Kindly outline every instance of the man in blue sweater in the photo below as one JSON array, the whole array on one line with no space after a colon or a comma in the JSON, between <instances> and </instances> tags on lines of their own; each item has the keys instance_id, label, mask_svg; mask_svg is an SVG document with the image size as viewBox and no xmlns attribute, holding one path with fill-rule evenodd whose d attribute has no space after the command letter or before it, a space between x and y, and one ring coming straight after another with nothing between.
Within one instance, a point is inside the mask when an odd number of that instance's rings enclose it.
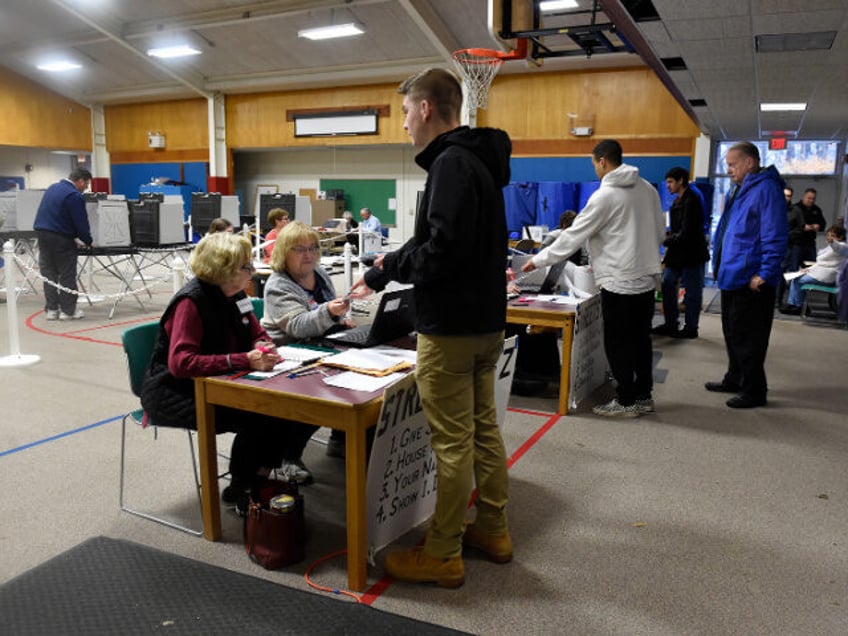
<instances>
[{"instance_id":1,"label":"man in blue sweater","mask_svg":"<svg viewBox=\"0 0 848 636\"><path fill-rule=\"evenodd\" d=\"M81 193L87 189L93 176L87 169L77 168L70 173L69 177L50 186L46 191L39 206L34 223L39 249L39 265L41 273L47 280L44 285L46 320L76 320L84 317L83 311L77 309L77 295L68 291L60 291L55 285L76 292L78 247L75 238L90 247L93 243L85 203Z\"/></svg>"}]
</instances>

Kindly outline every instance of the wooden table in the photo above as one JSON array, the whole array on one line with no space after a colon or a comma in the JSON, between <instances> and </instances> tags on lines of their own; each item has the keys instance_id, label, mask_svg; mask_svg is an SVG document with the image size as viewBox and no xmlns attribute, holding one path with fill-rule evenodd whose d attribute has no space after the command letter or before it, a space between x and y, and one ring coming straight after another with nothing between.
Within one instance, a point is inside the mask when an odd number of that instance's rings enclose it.
<instances>
[{"instance_id":1,"label":"wooden table","mask_svg":"<svg viewBox=\"0 0 848 636\"><path fill-rule=\"evenodd\" d=\"M510 301L507 306L507 322L515 324L525 324L537 326L558 328L562 330L562 350L558 413L562 415L567 415L570 380L571 352L573 336L575 312L575 305L547 302L535 300L533 295L524 294L520 298Z\"/></svg>"},{"instance_id":2,"label":"wooden table","mask_svg":"<svg viewBox=\"0 0 848 636\"><path fill-rule=\"evenodd\" d=\"M367 582L366 457L366 430L377 423L382 405L383 391L368 393L330 387L324 384L320 373L291 379L283 374L261 381L234 379L224 376L195 379L195 386L203 525L205 538L211 541L219 540L222 534L219 498L215 425L215 404L346 431L346 508L348 584L351 589L362 590Z\"/></svg>"}]
</instances>

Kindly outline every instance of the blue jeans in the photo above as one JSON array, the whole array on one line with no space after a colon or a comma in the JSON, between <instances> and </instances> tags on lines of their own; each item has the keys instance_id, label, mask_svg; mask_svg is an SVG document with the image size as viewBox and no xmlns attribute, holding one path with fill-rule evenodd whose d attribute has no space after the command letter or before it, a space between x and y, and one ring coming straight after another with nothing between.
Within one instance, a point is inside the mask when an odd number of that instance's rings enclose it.
<instances>
[{"instance_id":1,"label":"blue jeans","mask_svg":"<svg viewBox=\"0 0 848 636\"><path fill-rule=\"evenodd\" d=\"M806 292L800 288L805 284L826 285L828 284L822 282L807 273L801 276L792 280L791 282L789 295L787 303L793 306L802 307L805 299Z\"/></svg>"},{"instance_id":2,"label":"blue jeans","mask_svg":"<svg viewBox=\"0 0 848 636\"><path fill-rule=\"evenodd\" d=\"M691 330L698 330L703 294L705 265L678 269L666 266L663 272L661 285L663 298L663 307L665 324L677 328L679 314L677 289L678 283L685 288L684 302L685 306L685 328Z\"/></svg>"}]
</instances>

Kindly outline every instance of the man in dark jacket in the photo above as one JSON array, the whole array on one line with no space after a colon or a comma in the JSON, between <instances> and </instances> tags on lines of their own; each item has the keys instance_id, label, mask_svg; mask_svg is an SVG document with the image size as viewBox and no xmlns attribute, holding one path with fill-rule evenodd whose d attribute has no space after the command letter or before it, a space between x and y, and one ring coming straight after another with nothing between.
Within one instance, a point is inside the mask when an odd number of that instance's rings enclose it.
<instances>
[{"instance_id":1,"label":"man in dark jacket","mask_svg":"<svg viewBox=\"0 0 848 636\"><path fill-rule=\"evenodd\" d=\"M704 283L704 265L709 259L709 252L703 230L704 224L704 212L700 199L689 186L689 172L682 167L674 167L666 173L665 180L669 193L677 195L669 211L670 228L664 242L665 250L662 284L664 323L653 330L654 334L667 335L677 338L697 338ZM685 289L685 323L682 331L678 327L678 283Z\"/></svg>"},{"instance_id":2,"label":"man in dark jacket","mask_svg":"<svg viewBox=\"0 0 848 636\"><path fill-rule=\"evenodd\" d=\"M390 553L385 560L386 571L397 579L455 587L464 583L463 544L482 550L493 561L504 564L513 557L506 515L508 484L505 449L496 421L495 390L496 364L502 350L506 315L505 275L507 234L502 188L508 183L511 142L503 130L460 127L461 87L455 76L443 69L431 68L401 83L406 128L418 153L416 163L428 172L424 195L416 217L414 236L396 251L376 257L374 265L354 287L361 294L382 289L389 279L413 284L417 316L418 346L416 378L422 403L431 431L431 444L436 455L438 487L435 510L423 548ZM478 489L476 522L464 529L465 514L474 479Z\"/></svg>"},{"instance_id":3,"label":"man in dark jacket","mask_svg":"<svg viewBox=\"0 0 848 636\"><path fill-rule=\"evenodd\" d=\"M764 366L774 314L775 290L782 276L781 265L787 243L787 221L782 178L773 166L761 170L759 152L756 146L748 142L741 142L732 146L725 156L728 169L734 188L730 191L714 237L713 272L721 293L722 326L728 357L728 368L722 380L704 384L708 391L738 393L725 402L732 408L751 408L766 405L767 384Z\"/></svg>"},{"instance_id":4,"label":"man in dark jacket","mask_svg":"<svg viewBox=\"0 0 848 636\"><path fill-rule=\"evenodd\" d=\"M793 268L786 271L796 271L804 266L804 261L815 261L817 252L816 242L817 233L825 231L827 224L820 207L816 205L817 191L813 188L807 188L801 198L795 205L796 214L803 219L803 226L799 236L793 243L793 254L790 265Z\"/></svg>"},{"instance_id":5,"label":"man in dark jacket","mask_svg":"<svg viewBox=\"0 0 848 636\"><path fill-rule=\"evenodd\" d=\"M77 288L77 239L91 247L92 239L85 203L81 193L87 189L93 175L87 170L78 167L70 173L69 177L50 186L44 194L35 217L34 226L38 238L40 272L47 280L44 285L46 320L75 320L84 317L83 311L77 309L77 294L57 289L56 284L74 292Z\"/></svg>"}]
</instances>

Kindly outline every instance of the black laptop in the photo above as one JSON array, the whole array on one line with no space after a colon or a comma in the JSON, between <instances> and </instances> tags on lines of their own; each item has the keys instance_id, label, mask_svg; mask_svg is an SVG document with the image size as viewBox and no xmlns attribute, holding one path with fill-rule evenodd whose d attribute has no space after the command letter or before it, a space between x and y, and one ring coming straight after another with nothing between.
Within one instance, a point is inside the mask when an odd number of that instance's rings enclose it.
<instances>
[{"instance_id":1,"label":"black laptop","mask_svg":"<svg viewBox=\"0 0 848 636\"><path fill-rule=\"evenodd\" d=\"M343 330L325 337L324 339L335 344L361 348L380 345L407 335L414 330L414 304L412 287L401 289L384 293L371 324Z\"/></svg>"},{"instance_id":2,"label":"black laptop","mask_svg":"<svg viewBox=\"0 0 848 636\"><path fill-rule=\"evenodd\" d=\"M528 274L521 274L521 267L526 261L531 259L533 255L523 255L515 254L512 258L512 268L516 275L515 284L520 288L522 293L545 294L557 293L557 287L568 260L561 261L552 265L545 270L545 268L534 270Z\"/></svg>"}]
</instances>

